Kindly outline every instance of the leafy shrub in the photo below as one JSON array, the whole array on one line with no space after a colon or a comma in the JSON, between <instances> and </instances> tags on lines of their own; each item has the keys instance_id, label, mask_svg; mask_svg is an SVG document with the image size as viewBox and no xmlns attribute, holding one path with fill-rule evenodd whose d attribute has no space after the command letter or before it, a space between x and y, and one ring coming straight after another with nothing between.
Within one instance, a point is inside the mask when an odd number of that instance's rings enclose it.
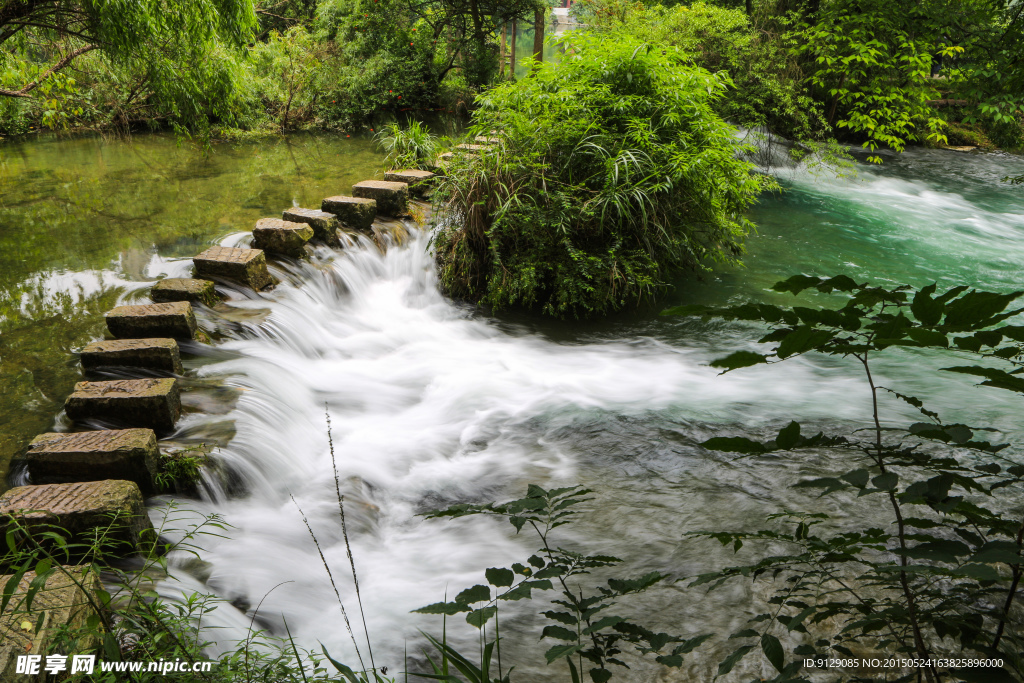
<instances>
[{"instance_id":1,"label":"leafy shrub","mask_svg":"<svg viewBox=\"0 0 1024 683\"><path fill-rule=\"evenodd\" d=\"M470 137L495 135L500 141L484 154L455 156L434 196L444 223L434 237L442 284L450 295L500 308L516 305L538 308L548 315L584 317L622 309L667 288L667 275L682 268L703 268L708 260L736 262L751 223L742 214L769 181L749 174L752 166L738 158L744 148L713 107L728 85L728 77L685 65L680 54L629 39L582 36L572 42L573 53L556 65L542 64L530 78L497 87L479 98Z\"/></svg>"},{"instance_id":2,"label":"leafy shrub","mask_svg":"<svg viewBox=\"0 0 1024 683\"><path fill-rule=\"evenodd\" d=\"M387 154L385 162L388 169L401 168L412 168L425 169L433 166L441 147L439 138L432 134L426 125L414 120L405 128L394 122L385 125L375 136L375 141Z\"/></svg>"}]
</instances>

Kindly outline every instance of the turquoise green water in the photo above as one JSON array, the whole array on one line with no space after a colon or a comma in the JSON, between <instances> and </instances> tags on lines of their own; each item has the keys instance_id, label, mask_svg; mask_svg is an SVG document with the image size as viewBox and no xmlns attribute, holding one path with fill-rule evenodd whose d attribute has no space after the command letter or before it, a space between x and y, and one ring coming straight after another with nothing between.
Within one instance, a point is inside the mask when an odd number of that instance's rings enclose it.
<instances>
[{"instance_id":1,"label":"turquoise green water","mask_svg":"<svg viewBox=\"0 0 1024 683\"><path fill-rule=\"evenodd\" d=\"M281 209L293 205L318 206L322 197L347 192L351 184L378 174L382 160L366 139L294 137L243 144L215 144L209 151L162 136L146 135L126 141L95 138L8 143L0 146L0 473L9 460L33 435L50 429L80 372L69 353L103 334L102 313L112 307L120 295L159 275L159 259L190 257L227 233L249 230L259 217L280 215Z\"/></svg>"}]
</instances>

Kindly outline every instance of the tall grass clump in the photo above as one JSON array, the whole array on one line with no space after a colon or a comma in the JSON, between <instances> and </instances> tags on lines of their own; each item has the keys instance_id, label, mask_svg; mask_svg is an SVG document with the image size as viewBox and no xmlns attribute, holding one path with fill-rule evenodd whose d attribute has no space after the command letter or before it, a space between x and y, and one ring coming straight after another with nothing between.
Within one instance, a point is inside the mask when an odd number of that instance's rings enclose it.
<instances>
[{"instance_id":1,"label":"tall grass clump","mask_svg":"<svg viewBox=\"0 0 1024 683\"><path fill-rule=\"evenodd\" d=\"M376 144L387 154L385 162L388 169L403 168L426 169L432 167L441 148L441 139L431 133L428 126L416 120L412 120L405 128L395 122L388 123L374 137Z\"/></svg>"},{"instance_id":2,"label":"tall grass clump","mask_svg":"<svg viewBox=\"0 0 1024 683\"><path fill-rule=\"evenodd\" d=\"M449 295L498 308L522 306L560 317L587 317L616 311L650 298L667 287L671 273L689 268L707 268L710 262L737 262L751 224L743 214L769 181L751 174L751 165L739 157L744 150L733 128L716 114L713 106L731 84L727 76L687 65L682 54L623 37L585 36L574 37L559 65L539 64L529 78L500 86L479 97L470 135L498 139L484 154L455 156L435 195L442 223L434 239L442 284Z\"/></svg>"}]
</instances>

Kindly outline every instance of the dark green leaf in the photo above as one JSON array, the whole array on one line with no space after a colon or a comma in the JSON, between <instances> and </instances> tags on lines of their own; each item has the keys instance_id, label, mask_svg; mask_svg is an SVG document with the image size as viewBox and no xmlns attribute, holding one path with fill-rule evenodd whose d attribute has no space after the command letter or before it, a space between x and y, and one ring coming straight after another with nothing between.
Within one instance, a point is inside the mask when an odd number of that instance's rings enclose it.
<instances>
[{"instance_id":1,"label":"dark green leaf","mask_svg":"<svg viewBox=\"0 0 1024 683\"><path fill-rule=\"evenodd\" d=\"M778 638L770 634L765 633L761 638L761 648L766 657L776 670L782 672L785 658L784 651Z\"/></svg>"},{"instance_id":2,"label":"dark green leaf","mask_svg":"<svg viewBox=\"0 0 1024 683\"><path fill-rule=\"evenodd\" d=\"M749 351L737 351L725 357L714 360L710 363L710 367L723 368L725 372L736 369L755 365L767 362L767 356Z\"/></svg>"},{"instance_id":3,"label":"dark green leaf","mask_svg":"<svg viewBox=\"0 0 1024 683\"><path fill-rule=\"evenodd\" d=\"M779 449L787 450L792 448L800 442L800 436L801 428L798 422L792 421L788 425L781 430L775 440L776 444Z\"/></svg>"},{"instance_id":4,"label":"dark green leaf","mask_svg":"<svg viewBox=\"0 0 1024 683\"><path fill-rule=\"evenodd\" d=\"M485 570L485 575L490 584L494 586L501 587L511 586L515 578L515 574L512 570L504 568L490 568Z\"/></svg>"},{"instance_id":5,"label":"dark green leaf","mask_svg":"<svg viewBox=\"0 0 1024 683\"><path fill-rule=\"evenodd\" d=\"M729 673L733 668L753 647L752 645L741 646L720 663L718 667L717 673L718 677Z\"/></svg>"}]
</instances>

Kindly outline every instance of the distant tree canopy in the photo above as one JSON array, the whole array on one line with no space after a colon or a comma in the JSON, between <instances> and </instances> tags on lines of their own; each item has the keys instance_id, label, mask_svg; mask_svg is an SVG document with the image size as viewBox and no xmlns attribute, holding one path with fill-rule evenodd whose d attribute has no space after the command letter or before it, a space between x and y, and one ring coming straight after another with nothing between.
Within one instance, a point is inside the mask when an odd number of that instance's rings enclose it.
<instances>
[{"instance_id":1,"label":"distant tree canopy","mask_svg":"<svg viewBox=\"0 0 1024 683\"><path fill-rule=\"evenodd\" d=\"M0 44L8 51L16 41L26 43L53 55L51 66L35 76L20 88L0 90L0 95L11 97L26 97L48 77L64 68L80 55L93 50L100 50L113 60L130 60L156 48L198 48L218 40L240 45L249 40L257 21L251 0L134 0L130 2L106 2L102 0L12 0L4 3L0 11Z\"/></svg>"}]
</instances>

